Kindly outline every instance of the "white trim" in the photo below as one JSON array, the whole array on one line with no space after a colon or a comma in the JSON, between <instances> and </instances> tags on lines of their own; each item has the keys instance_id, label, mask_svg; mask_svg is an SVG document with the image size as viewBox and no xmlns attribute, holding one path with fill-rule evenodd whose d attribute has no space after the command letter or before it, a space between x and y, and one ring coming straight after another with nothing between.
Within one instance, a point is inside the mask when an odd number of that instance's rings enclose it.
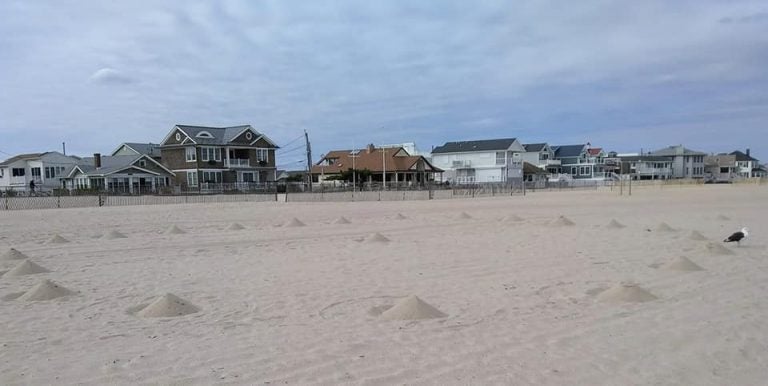
<instances>
[{"instance_id":1,"label":"white trim","mask_svg":"<svg viewBox=\"0 0 768 386\"><path fill-rule=\"evenodd\" d=\"M203 130L197 133L195 137L198 138L213 139L215 138L210 132Z\"/></svg>"},{"instance_id":2,"label":"white trim","mask_svg":"<svg viewBox=\"0 0 768 386\"><path fill-rule=\"evenodd\" d=\"M197 148L194 146L186 146L184 147L185 155L185 159L187 163L197 162ZM189 154L189 149L192 149L194 154L194 159L190 159Z\"/></svg>"},{"instance_id":3,"label":"white trim","mask_svg":"<svg viewBox=\"0 0 768 386\"><path fill-rule=\"evenodd\" d=\"M147 155L142 155L142 156L138 158L135 162L142 159L143 158L145 158L149 160L159 167L166 171L172 175L175 176L175 173L151 157Z\"/></svg>"},{"instance_id":4,"label":"white trim","mask_svg":"<svg viewBox=\"0 0 768 386\"><path fill-rule=\"evenodd\" d=\"M184 134L188 139L192 140L192 142L196 143L185 131L178 127L178 125L174 125L172 129L166 136L160 144L160 146L164 146L168 140L171 136L177 130Z\"/></svg>"},{"instance_id":5,"label":"white trim","mask_svg":"<svg viewBox=\"0 0 768 386\"><path fill-rule=\"evenodd\" d=\"M132 151L136 153L136 155L140 155L142 153L140 153L126 143L122 143L109 155L112 156L116 156L114 155L124 147L126 147Z\"/></svg>"},{"instance_id":6,"label":"white trim","mask_svg":"<svg viewBox=\"0 0 768 386\"><path fill-rule=\"evenodd\" d=\"M234 136L226 143L231 143L240 136L247 131L251 131L254 134L258 136L259 134L255 132L251 126L250 125L246 125L246 127L240 132Z\"/></svg>"},{"instance_id":7,"label":"white trim","mask_svg":"<svg viewBox=\"0 0 768 386\"><path fill-rule=\"evenodd\" d=\"M101 176L106 176L114 174L125 170L130 168L134 168L143 172L157 176L160 176L161 174L156 172L139 167L132 164L132 165L127 166L108 173L102 174L97 174Z\"/></svg>"}]
</instances>

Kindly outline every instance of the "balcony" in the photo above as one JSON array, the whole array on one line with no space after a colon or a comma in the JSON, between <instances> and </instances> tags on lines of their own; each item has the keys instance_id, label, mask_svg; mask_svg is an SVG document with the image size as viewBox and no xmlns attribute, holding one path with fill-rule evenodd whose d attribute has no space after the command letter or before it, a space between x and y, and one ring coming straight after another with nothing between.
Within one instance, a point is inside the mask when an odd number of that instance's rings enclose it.
<instances>
[{"instance_id":1,"label":"balcony","mask_svg":"<svg viewBox=\"0 0 768 386\"><path fill-rule=\"evenodd\" d=\"M455 161L452 161L452 168L457 169L470 168L472 167L471 162L470 160L459 160Z\"/></svg>"},{"instance_id":2,"label":"balcony","mask_svg":"<svg viewBox=\"0 0 768 386\"><path fill-rule=\"evenodd\" d=\"M556 165L557 166L561 165L561 160L553 159L547 159L541 160L541 159L538 161L539 167L544 167L552 165Z\"/></svg>"},{"instance_id":3,"label":"balcony","mask_svg":"<svg viewBox=\"0 0 768 386\"><path fill-rule=\"evenodd\" d=\"M636 174L642 174L665 175L672 175L672 168L663 168L641 167L631 168L630 172Z\"/></svg>"},{"instance_id":4,"label":"balcony","mask_svg":"<svg viewBox=\"0 0 768 386\"><path fill-rule=\"evenodd\" d=\"M251 166L250 163L250 159L245 159L231 158L225 161L225 167L232 168L247 168Z\"/></svg>"}]
</instances>

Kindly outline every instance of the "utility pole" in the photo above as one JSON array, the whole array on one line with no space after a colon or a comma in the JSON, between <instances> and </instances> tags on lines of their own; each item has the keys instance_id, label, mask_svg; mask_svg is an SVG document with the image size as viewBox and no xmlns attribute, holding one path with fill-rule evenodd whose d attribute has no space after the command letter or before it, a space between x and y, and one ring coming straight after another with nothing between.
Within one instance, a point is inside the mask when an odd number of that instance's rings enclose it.
<instances>
[{"instance_id":1,"label":"utility pole","mask_svg":"<svg viewBox=\"0 0 768 386\"><path fill-rule=\"evenodd\" d=\"M382 177L383 187L382 189L385 190L386 188L386 158L385 156L386 152L386 148L381 148L382 153L383 171Z\"/></svg>"},{"instance_id":2,"label":"utility pole","mask_svg":"<svg viewBox=\"0 0 768 386\"><path fill-rule=\"evenodd\" d=\"M351 153L352 160L352 164L353 182L352 197L354 200L354 195L356 188L356 165L355 161L357 157L357 155L354 142L353 141L352 155Z\"/></svg>"},{"instance_id":3,"label":"utility pole","mask_svg":"<svg viewBox=\"0 0 768 386\"><path fill-rule=\"evenodd\" d=\"M306 147L307 159L307 165L308 185L310 193L312 190L312 182L311 167L312 163L311 150L311 146L308 137L307 131L305 130L304 129Z\"/></svg>"}]
</instances>

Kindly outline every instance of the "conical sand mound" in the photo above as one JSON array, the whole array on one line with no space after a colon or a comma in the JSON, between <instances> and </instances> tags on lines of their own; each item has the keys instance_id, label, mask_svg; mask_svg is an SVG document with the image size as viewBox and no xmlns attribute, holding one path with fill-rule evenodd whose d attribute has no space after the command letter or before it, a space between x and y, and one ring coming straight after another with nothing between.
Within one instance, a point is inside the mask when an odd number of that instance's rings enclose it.
<instances>
[{"instance_id":1,"label":"conical sand mound","mask_svg":"<svg viewBox=\"0 0 768 386\"><path fill-rule=\"evenodd\" d=\"M246 229L245 228L243 225L242 225L238 223L231 223L227 228L227 230L233 231Z\"/></svg>"},{"instance_id":2,"label":"conical sand mound","mask_svg":"<svg viewBox=\"0 0 768 386\"><path fill-rule=\"evenodd\" d=\"M681 256L677 258L673 261L663 267L669 270L682 271L700 271L704 269L693 262L689 259Z\"/></svg>"},{"instance_id":3,"label":"conical sand mound","mask_svg":"<svg viewBox=\"0 0 768 386\"><path fill-rule=\"evenodd\" d=\"M615 229L620 229L625 228L625 226L614 219L612 219L607 225L606 227L608 228Z\"/></svg>"},{"instance_id":4,"label":"conical sand mound","mask_svg":"<svg viewBox=\"0 0 768 386\"><path fill-rule=\"evenodd\" d=\"M46 242L49 244L58 244L69 243L69 240L65 239L65 238L57 234L55 235Z\"/></svg>"},{"instance_id":5,"label":"conical sand mound","mask_svg":"<svg viewBox=\"0 0 768 386\"><path fill-rule=\"evenodd\" d=\"M25 260L4 274L5 277L10 277L27 275L50 272L49 270L35 263L30 260Z\"/></svg>"},{"instance_id":6,"label":"conical sand mound","mask_svg":"<svg viewBox=\"0 0 768 386\"><path fill-rule=\"evenodd\" d=\"M688 237L691 240L703 241L707 241L708 240L704 235L699 232L695 230L691 231Z\"/></svg>"},{"instance_id":7,"label":"conical sand mound","mask_svg":"<svg viewBox=\"0 0 768 386\"><path fill-rule=\"evenodd\" d=\"M351 222L346 218L342 216L343 217L340 217L334 221L334 224L351 224Z\"/></svg>"},{"instance_id":8,"label":"conical sand mound","mask_svg":"<svg viewBox=\"0 0 768 386\"><path fill-rule=\"evenodd\" d=\"M458 217L460 219L472 219L473 217L467 213L465 212L461 212Z\"/></svg>"},{"instance_id":9,"label":"conical sand mound","mask_svg":"<svg viewBox=\"0 0 768 386\"><path fill-rule=\"evenodd\" d=\"M715 218L718 220L726 221L730 220L730 217L726 216L722 214L720 214Z\"/></svg>"},{"instance_id":10,"label":"conical sand mound","mask_svg":"<svg viewBox=\"0 0 768 386\"><path fill-rule=\"evenodd\" d=\"M733 255L734 253L729 249L718 243L714 242L708 242L705 246L705 250L711 255Z\"/></svg>"},{"instance_id":11,"label":"conical sand mound","mask_svg":"<svg viewBox=\"0 0 768 386\"><path fill-rule=\"evenodd\" d=\"M513 214L513 215L506 216L501 219L502 222L520 222L524 221L524 219L518 216Z\"/></svg>"},{"instance_id":12,"label":"conical sand mound","mask_svg":"<svg viewBox=\"0 0 768 386\"><path fill-rule=\"evenodd\" d=\"M409 296L399 302L391 308L385 311L381 314L381 318L385 320L408 320L429 319L446 317L447 315L434 307L423 301L419 298L415 296Z\"/></svg>"},{"instance_id":13,"label":"conical sand mound","mask_svg":"<svg viewBox=\"0 0 768 386\"><path fill-rule=\"evenodd\" d=\"M28 259L28 257L23 253L19 251L14 248L11 248L3 254L3 259L6 260L19 260Z\"/></svg>"},{"instance_id":14,"label":"conical sand mound","mask_svg":"<svg viewBox=\"0 0 768 386\"><path fill-rule=\"evenodd\" d=\"M168 293L158 298L137 313L138 316L143 317L174 317L186 315L198 312L199 308L184 300L172 294Z\"/></svg>"},{"instance_id":15,"label":"conical sand mound","mask_svg":"<svg viewBox=\"0 0 768 386\"><path fill-rule=\"evenodd\" d=\"M397 216L396 214L395 219L399 220L403 220L407 219L407 217L400 213L397 213Z\"/></svg>"},{"instance_id":16,"label":"conical sand mound","mask_svg":"<svg viewBox=\"0 0 768 386\"><path fill-rule=\"evenodd\" d=\"M167 229L165 233L168 234L184 234L187 232L176 226L178 225L173 224Z\"/></svg>"},{"instance_id":17,"label":"conical sand mound","mask_svg":"<svg viewBox=\"0 0 768 386\"><path fill-rule=\"evenodd\" d=\"M377 233L372 234L365 239L366 244L367 243L386 243L390 242L390 239L383 235L377 232Z\"/></svg>"},{"instance_id":18,"label":"conical sand mound","mask_svg":"<svg viewBox=\"0 0 768 386\"><path fill-rule=\"evenodd\" d=\"M551 224L554 226L572 226L576 224L565 216L559 216L558 219L554 220Z\"/></svg>"},{"instance_id":19,"label":"conical sand mound","mask_svg":"<svg viewBox=\"0 0 768 386\"><path fill-rule=\"evenodd\" d=\"M635 284L625 284L623 283L612 287L601 293L597 297L597 299L604 302L610 302L614 303L621 302L645 302L657 299L657 297Z\"/></svg>"},{"instance_id":20,"label":"conical sand mound","mask_svg":"<svg viewBox=\"0 0 768 386\"><path fill-rule=\"evenodd\" d=\"M289 222L284 225L286 227L302 227L306 225L305 223L294 217Z\"/></svg>"},{"instance_id":21,"label":"conical sand mound","mask_svg":"<svg viewBox=\"0 0 768 386\"><path fill-rule=\"evenodd\" d=\"M66 288L49 280L45 280L26 292L18 298L18 300L27 301L38 301L49 300L74 294L75 293Z\"/></svg>"},{"instance_id":22,"label":"conical sand mound","mask_svg":"<svg viewBox=\"0 0 768 386\"><path fill-rule=\"evenodd\" d=\"M656 227L656 231L663 232L672 232L676 230L667 224L664 222L662 222Z\"/></svg>"},{"instance_id":23,"label":"conical sand mound","mask_svg":"<svg viewBox=\"0 0 768 386\"><path fill-rule=\"evenodd\" d=\"M102 236L103 239L107 239L111 240L116 239L127 238L127 236L118 231L114 230L113 230Z\"/></svg>"}]
</instances>

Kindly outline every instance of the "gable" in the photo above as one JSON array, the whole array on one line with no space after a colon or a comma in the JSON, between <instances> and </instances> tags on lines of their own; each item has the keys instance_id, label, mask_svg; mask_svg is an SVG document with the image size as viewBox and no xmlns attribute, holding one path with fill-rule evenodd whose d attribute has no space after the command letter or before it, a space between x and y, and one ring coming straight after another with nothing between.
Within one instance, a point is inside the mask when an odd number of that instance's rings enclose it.
<instances>
[{"instance_id":1,"label":"gable","mask_svg":"<svg viewBox=\"0 0 768 386\"><path fill-rule=\"evenodd\" d=\"M128 146L124 144L111 154L112 156L123 155L135 155L140 154Z\"/></svg>"},{"instance_id":2,"label":"gable","mask_svg":"<svg viewBox=\"0 0 768 386\"><path fill-rule=\"evenodd\" d=\"M253 142L259 138L259 135L249 127L245 129L229 142L234 143L240 144L249 145Z\"/></svg>"},{"instance_id":3,"label":"gable","mask_svg":"<svg viewBox=\"0 0 768 386\"><path fill-rule=\"evenodd\" d=\"M193 144L195 141L187 135L184 131L177 127L175 127L166 137L161 144L162 146L169 145L178 145L192 142Z\"/></svg>"}]
</instances>

